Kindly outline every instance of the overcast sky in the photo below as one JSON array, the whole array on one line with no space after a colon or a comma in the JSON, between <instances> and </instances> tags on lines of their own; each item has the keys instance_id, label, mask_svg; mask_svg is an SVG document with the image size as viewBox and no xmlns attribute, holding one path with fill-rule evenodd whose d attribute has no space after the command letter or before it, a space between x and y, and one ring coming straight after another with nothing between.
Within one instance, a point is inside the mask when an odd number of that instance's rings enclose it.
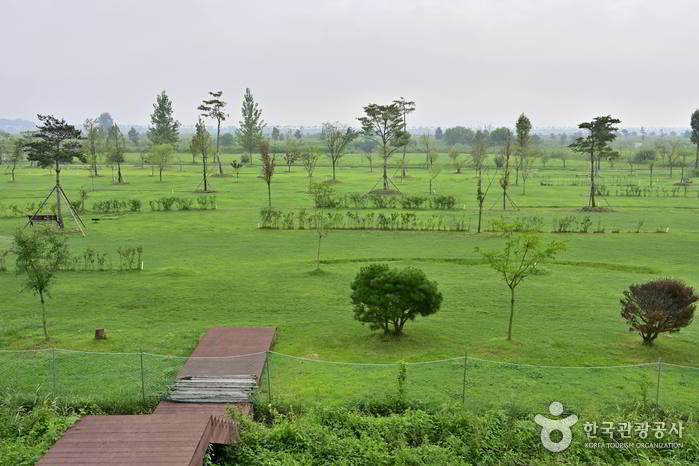
<instances>
[{"instance_id":1,"label":"overcast sky","mask_svg":"<svg viewBox=\"0 0 699 466\"><path fill-rule=\"evenodd\" d=\"M165 89L174 101L175 115L183 124L193 124L197 116L196 107L208 90L223 90L233 124L237 124L243 89L250 86L268 124L316 125L328 120L354 123L367 102L388 102L401 96L416 101L417 109L408 122L411 126L512 125L518 114L525 111L536 127L569 126L607 112L622 119L622 126L687 127L691 112L699 106L699 59L696 32L699 25L699 0L542 0L438 1L434 0L162 1L3 0L0 4L1 67L0 72L0 118L35 119L35 113L51 113L77 123L107 110L120 123L147 124L156 94Z\"/></svg>"}]
</instances>

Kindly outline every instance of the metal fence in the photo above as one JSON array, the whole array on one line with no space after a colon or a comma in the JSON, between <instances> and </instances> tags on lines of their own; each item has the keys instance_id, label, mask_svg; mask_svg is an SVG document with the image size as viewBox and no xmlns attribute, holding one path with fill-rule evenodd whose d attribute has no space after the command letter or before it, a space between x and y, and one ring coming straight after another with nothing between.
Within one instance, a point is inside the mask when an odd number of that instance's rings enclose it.
<instances>
[{"instance_id":1,"label":"metal fence","mask_svg":"<svg viewBox=\"0 0 699 466\"><path fill-rule=\"evenodd\" d=\"M694 409L699 388L699 367L684 366L660 362L632 365L593 367L574 367L516 364L463 356L428 362L377 364L331 362L313 358L303 358L268 351L267 361L257 395L260 399L298 403L341 403L396 396L401 389L406 399L432 404L457 402L476 407L501 406L509 403L528 409L544 409L552 401L559 401L572 408L609 405L635 400L680 409ZM166 395L179 370L186 364L195 364L201 360L215 360L217 366L230 364L236 367L255 366L261 354L211 358L178 357L145 353L105 353L47 349L23 351L0 351L0 393L31 397L42 394L86 403L116 402L155 403ZM399 386L398 378L402 371L405 381Z\"/></svg>"}]
</instances>

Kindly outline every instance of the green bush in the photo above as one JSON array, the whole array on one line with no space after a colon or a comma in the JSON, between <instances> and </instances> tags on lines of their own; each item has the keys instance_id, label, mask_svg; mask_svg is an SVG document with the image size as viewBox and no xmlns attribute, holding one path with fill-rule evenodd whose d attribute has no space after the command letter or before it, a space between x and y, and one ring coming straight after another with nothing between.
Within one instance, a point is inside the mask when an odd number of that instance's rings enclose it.
<instances>
[{"instance_id":1,"label":"green bush","mask_svg":"<svg viewBox=\"0 0 699 466\"><path fill-rule=\"evenodd\" d=\"M283 402L270 405L257 404L255 411L258 422L242 416L235 417L241 424L240 442L224 448L221 465L276 464L352 464L356 465L397 464L423 465L580 464L697 464L699 453L696 447L696 421L686 414L661 412L632 405L607 409L604 413L576 413L580 419L573 429L573 441L569 448L559 453L551 453L542 447L539 427L532 421L536 414L515 405L507 405L500 409L476 412L455 404L435 410L427 410L410 402L400 403L394 398L382 402L377 400L350 407L315 407L308 409ZM648 423L663 422L668 425L682 420L685 427L682 439L664 440L682 442L685 447L676 449L648 448L588 448L583 426L585 419L614 422Z\"/></svg>"}]
</instances>

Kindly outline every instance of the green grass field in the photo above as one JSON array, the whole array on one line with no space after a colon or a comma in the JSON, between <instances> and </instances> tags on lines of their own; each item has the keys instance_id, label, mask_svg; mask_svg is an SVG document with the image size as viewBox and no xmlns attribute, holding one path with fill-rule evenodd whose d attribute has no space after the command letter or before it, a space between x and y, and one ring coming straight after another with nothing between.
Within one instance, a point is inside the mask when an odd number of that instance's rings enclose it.
<instances>
[{"instance_id":1,"label":"green grass field","mask_svg":"<svg viewBox=\"0 0 699 466\"><path fill-rule=\"evenodd\" d=\"M564 171L556 161L534 168L522 196L522 186L512 186L511 195L520 210L501 212L496 181L488 196L484 222L501 217L540 216L547 233L557 217L590 215L594 228L601 224L606 233L542 234L547 238L565 239L568 248L540 275L529 278L519 287L512 342L506 341L508 291L495 272L479 262L474 247L498 248L503 240L495 233L475 234L476 208L474 171L454 175L442 154L444 169L434 182L437 193L457 196L460 213L471 219L471 232L333 231L322 241L322 273L314 273L317 238L313 231L258 230L259 212L267 203L266 184L257 177L260 167L244 167L239 178L212 178L218 210L151 212L147 201L165 196L192 197L201 177L200 166L170 166L160 183L149 167L127 166L123 168L128 184L113 185L108 167L94 180L84 165L65 167L61 180L70 199L78 199L78 189L92 190L86 202L87 238L71 233L69 244L75 255L89 247L115 255L118 246L144 246L144 271L62 272L58 278L48 305L50 342L42 341L38 298L21 290L21 280L12 273L14 259L8 257L9 272L0 272L1 303L0 349L64 348L100 352L139 352L187 356L208 327L227 325L276 325L279 329L274 351L311 359L363 363L419 362L467 355L487 360L554 366L599 366L662 362L698 366L699 323L676 333L659 337L654 346L646 348L620 317L619 298L628 285L670 275L698 287L697 246L699 199L696 186L678 196L625 197L612 195L600 200L614 212L586 214L577 210L588 203L584 161L569 161ZM579 404L642 396L644 389L655 395L656 366L633 369L567 369L527 369L489 363L469 364L469 398L475 403L531 402L538 406L559 395ZM403 338L384 337L353 320L348 285L361 266L388 259L395 266L417 266L438 283L445 298L440 312L407 324ZM301 400L340 400L393 390L397 366L338 366L274 356L271 363L273 394ZM461 396L463 361L408 367L411 394L437 401ZM26 167L17 170L17 182L0 181L0 205L38 203L53 185L53 172ZM285 211L312 207L306 174L301 167L279 166L272 183L272 205ZM378 182L380 171L370 172L358 155L347 155L337 173L339 183L333 185L338 193L367 192ZM699 370L663 367L663 401L689 406L699 382ZM94 202L109 199L142 199L143 212L117 215L88 212ZM428 175L425 169L411 168L407 179L394 178L402 193L427 195ZM112 369L111 374L71 392L77 396L119 392L120 375ZM12 232L25 223L20 217L0 218L0 249L10 247ZM628 167L603 167L602 174L613 195L615 182L631 178ZM28 380L24 387L34 384L16 358L3 364L5 378ZM680 172L670 179L666 169L655 169L654 185L670 191ZM84 373L98 373L110 364L96 357L84 362ZM637 167L632 177L642 186L648 185L648 172ZM109 339L97 342L93 337L95 327L106 327ZM321 166L314 175L315 182L329 178L331 169ZM173 376L176 363L158 369L164 378ZM425 155L409 153L408 162L419 166ZM192 158L181 153L183 163Z\"/></svg>"}]
</instances>

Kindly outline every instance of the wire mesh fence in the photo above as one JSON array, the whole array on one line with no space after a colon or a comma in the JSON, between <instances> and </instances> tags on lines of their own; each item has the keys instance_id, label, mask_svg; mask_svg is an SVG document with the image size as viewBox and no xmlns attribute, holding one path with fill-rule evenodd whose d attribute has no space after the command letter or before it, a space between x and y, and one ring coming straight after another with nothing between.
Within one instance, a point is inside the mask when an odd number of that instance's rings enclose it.
<instances>
[{"instance_id":1,"label":"wire mesh fence","mask_svg":"<svg viewBox=\"0 0 699 466\"><path fill-rule=\"evenodd\" d=\"M301 358L270 352L267 371L263 374L263 378L269 377L269 382L263 380L260 390L261 400L274 399L294 402L303 401L330 403L396 396L400 390L398 380L402 365L405 371L405 380L402 385L406 399L435 404L457 402L476 407L494 407L511 404L526 408L543 410L553 401L560 401L571 408L580 407L605 406L635 400L676 408L694 407L699 386L699 367L679 366L660 362L634 365L598 367L560 367L517 364L485 360L463 356L439 361L398 364L356 364L328 362Z\"/></svg>"},{"instance_id":2,"label":"wire mesh fence","mask_svg":"<svg viewBox=\"0 0 699 466\"><path fill-rule=\"evenodd\" d=\"M396 396L402 389L406 399L432 404L458 402L475 407L501 406L509 403L525 408L543 410L553 401L560 401L572 408L602 406L635 400L681 409L694 406L699 385L699 368L659 362L634 365L598 367L559 367L506 363L463 356L436 361L411 363L373 364L332 362L267 352L264 372L259 382L258 397L262 400L281 400L296 403L342 403ZM0 351L0 394L13 394L21 396L51 395L62 399L96 403L113 401L152 404L165 397L179 373L191 375L252 374L265 358L265 353L215 358L180 357L142 353L103 353L48 349L27 351ZM397 380L404 368L405 379L400 388Z\"/></svg>"}]
</instances>

